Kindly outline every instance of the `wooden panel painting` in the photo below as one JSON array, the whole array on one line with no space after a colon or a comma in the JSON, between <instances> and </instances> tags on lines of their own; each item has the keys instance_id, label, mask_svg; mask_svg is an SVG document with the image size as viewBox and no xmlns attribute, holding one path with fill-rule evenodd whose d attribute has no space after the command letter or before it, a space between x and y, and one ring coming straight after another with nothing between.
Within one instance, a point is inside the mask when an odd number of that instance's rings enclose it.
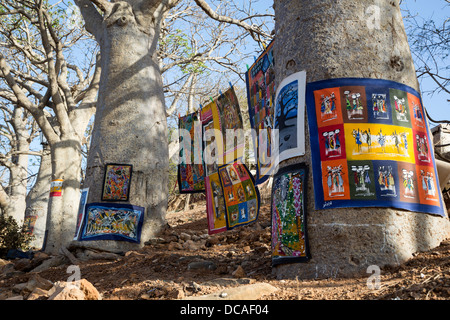
<instances>
[{"instance_id":1,"label":"wooden panel painting","mask_svg":"<svg viewBox=\"0 0 450 320\"><path fill-rule=\"evenodd\" d=\"M102 200L105 201L128 201L129 194L130 190L130 185L132 173L132 165L120 164L108 164L105 166L104 185L103 183Z\"/></svg>"},{"instance_id":2,"label":"wooden panel painting","mask_svg":"<svg viewBox=\"0 0 450 320\"><path fill-rule=\"evenodd\" d=\"M343 207L390 207L434 214L443 215L443 205L434 158L428 125L419 94L413 89L400 83L384 80L347 78L327 80L307 84L306 102L309 124L316 209Z\"/></svg>"},{"instance_id":3,"label":"wooden panel painting","mask_svg":"<svg viewBox=\"0 0 450 320\"><path fill-rule=\"evenodd\" d=\"M272 229L272 265L287 263L305 262L310 259L306 223L306 199L307 167L303 164L297 164L279 169L273 179L271 205Z\"/></svg>"}]
</instances>

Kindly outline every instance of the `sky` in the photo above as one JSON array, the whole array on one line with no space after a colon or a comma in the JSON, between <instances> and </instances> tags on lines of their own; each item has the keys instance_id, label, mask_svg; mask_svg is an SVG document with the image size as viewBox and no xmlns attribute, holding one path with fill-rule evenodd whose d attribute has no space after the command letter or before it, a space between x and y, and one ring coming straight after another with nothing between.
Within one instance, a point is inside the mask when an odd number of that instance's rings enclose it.
<instances>
[{"instance_id":1,"label":"sky","mask_svg":"<svg viewBox=\"0 0 450 320\"><path fill-rule=\"evenodd\" d=\"M434 96L426 93L436 87L435 82L430 79L426 79L420 80L419 78L421 88L423 104L432 118L435 120L450 120L450 116L448 113L450 106L450 102L448 100L450 96L444 92L434 94ZM404 9L409 9L412 14L416 14L424 19L433 18L436 22L441 20L441 22L450 17L450 6L445 6L444 1L442 0L404 0L401 6ZM430 123L431 127L433 127L434 123ZM450 59L448 59L448 66L450 63Z\"/></svg>"}]
</instances>

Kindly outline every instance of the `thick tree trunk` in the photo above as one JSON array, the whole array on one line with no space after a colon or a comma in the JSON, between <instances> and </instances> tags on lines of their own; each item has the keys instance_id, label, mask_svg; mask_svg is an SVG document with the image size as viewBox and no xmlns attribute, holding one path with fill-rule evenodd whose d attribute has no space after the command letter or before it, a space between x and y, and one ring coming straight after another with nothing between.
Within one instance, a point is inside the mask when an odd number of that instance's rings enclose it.
<instances>
[{"instance_id":1,"label":"thick tree trunk","mask_svg":"<svg viewBox=\"0 0 450 320\"><path fill-rule=\"evenodd\" d=\"M85 187L89 187L88 203L101 202L105 165L109 163L128 164L133 165L130 192L128 203L146 208L140 245L124 241L101 240L97 241L78 241L77 245L113 251L122 251L142 246L147 239L155 235L164 223L167 205L168 187L168 151L167 128L162 80L155 53L158 39L157 27L149 28L144 32L138 26L130 8L122 2L120 7L114 15L114 19L108 18L103 21L100 45L102 60L102 71L96 115L87 165Z\"/></svg>"},{"instance_id":2,"label":"thick tree trunk","mask_svg":"<svg viewBox=\"0 0 450 320\"><path fill-rule=\"evenodd\" d=\"M24 118L24 108L15 107L13 113L12 122L15 132L15 138L13 143L16 154L12 156L10 171L10 181L9 186L10 190L9 195L9 202L5 210L6 215L13 217L20 226L22 226L24 219L26 205L25 201L27 193L27 183L28 155L30 144L29 137L29 133L26 127L26 118Z\"/></svg>"},{"instance_id":3,"label":"thick tree trunk","mask_svg":"<svg viewBox=\"0 0 450 320\"><path fill-rule=\"evenodd\" d=\"M34 225L31 234L35 237L31 243L31 246L40 249L42 248L45 234L50 187L52 169L51 162L51 156L49 148L44 146L38 174L34 185L29 192L26 199L26 211L25 218L30 217L31 221L34 221Z\"/></svg>"},{"instance_id":4,"label":"thick tree trunk","mask_svg":"<svg viewBox=\"0 0 450 320\"><path fill-rule=\"evenodd\" d=\"M277 83L294 72L306 70L308 82L335 78L350 77L371 78L393 80L410 86L420 91L401 15L398 1L350 0L333 1L329 0L306 1L292 0L275 0L276 32L275 50ZM308 198L308 232L312 259L306 264L283 265L276 268L277 277L317 278L353 275L357 273L366 273L368 265L396 265L409 259L414 252L427 250L439 245L442 240L449 236L449 219L427 214L382 208L351 208L328 210L314 210L314 197L312 176L310 174ZM306 155L293 161L304 162L311 166L311 155L308 130L306 130Z\"/></svg>"},{"instance_id":5,"label":"thick tree trunk","mask_svg":"<svg viewBox=\"0 0 450 320\"><path fill-rule=\"evenodd\" d=\"M63 180L62 191L61 195L50 196L48 206L46 229L47 232L44 247L45 251L53 254L58 253L60 248L67 245L72 241L74 236L77 216L76 213L78 208L80 197L81 157L81 143L79 139L75 134L69 137L61 137L60 141L51 146L51 159L52 173L51 180Z\"/></svg>"}]
</instances>

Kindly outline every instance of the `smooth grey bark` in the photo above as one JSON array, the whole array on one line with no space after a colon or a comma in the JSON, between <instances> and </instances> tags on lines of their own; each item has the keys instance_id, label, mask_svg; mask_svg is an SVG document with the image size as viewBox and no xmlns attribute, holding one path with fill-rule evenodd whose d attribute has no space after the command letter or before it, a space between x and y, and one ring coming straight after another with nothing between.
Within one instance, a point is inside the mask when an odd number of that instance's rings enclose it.
<instances>
[{"instance_id":1,"label":"smooth grey bark","mask_svg":"<svg viewBox=\"0 0 450 320\"><path fill-rule=\"evenodd\" d=\"M46 228L47 232L44 245L44 251L54 254L58 252L60 247L66 246L72 241L75 231L76 221L80 195L81 159L82 161L81 148L81 139L74 133L70 137L66 136L59 141L51 145L51 167L52 169L51 180L63 180L62 191L61 196L50 196L49 198Z\"/></svg>"},{"instance_id":2,"label":"smooth grey bark","mask_svg":"<svg viewBox=\"0 0 450 320\"><path fill-rule=\"evenodd\" d=\"M103 18L96 12L92 4L87 1L77 1L86 22L87 30L93 32L99 44L102 58L102 70L96 114L86 172L84 187L89 187L88 203L101 201L105 165L109 163L132 164L133 169L128 203L146 208L140 244L121 241L104 240L98 241L76 241L73 245L89 247L112 251L124 251L143 246L145 241L155 235L165 223L165 215L167 206L169 162L166 115L162 80L156 55L156 51L159 32L159 24L168 1L139 1L117 2L109 8L107 1Z\"/></svg>"},{"instance_id":3,"label":"smooth grey bark","mask_svg":"<svg viewBox=\"0 0 450 320\"><path fill-rule=\"evenodd\" d=\"M12 157L9 165L10 177L9 187L8 204L4 207L4 211L7 216L11 216L15 219L19 226L22 226L24 219L26 205L25 201L27 193L27 185L28 153L30 150L30 134L26 126L27 120L24 115L25 111L23 108L15 107L12 113L12 118L10 122L14 128L14 134L13 141L11 141L12 151Z\"/></svg>"},{"instance_id":4,"label":"smooth grey bark","mask_svg":"<svg viewBox=\"0 0 450 320\"><path fill-rule=\"evenodd\" d=\"M39 168L35 183L29 192L26 199L26 204L25 217L30 216L36 217L33 230L31 234L35 237L30 244L32 247L40 249L42 248L45 234L46 226L49 197L52 168L51 165L51 155L48 147L44 145Z\"/></svg>"},{"instance_id":5,"label":"smooth grey bark","mask_svg":"<svg viewBox=\"0 0 450 320\"><path fill-rule=\"evenodd\" d=\"M275 0L276 31L275 52L277 84L288 75L306 69L308 82L345 77L357 77L393 80L408 85L419 91L419 87L404 28L398 1L350 0L331 1L331 0L302 1L296 0ZM374 265L381 267L388 265L397 265L411 258L414 252L428 250L439 245L449 234L450 226L448 217L443 218L429 214L382 208L352 208L325 210L315 210L312 174L310 174L307 199L308 207L308 232L312 258L308 263L278 266L274 271L279 278L318 278L366 274L367 266ZM306 129L306 155L286 163L305 162L311 167L311 154L308 129Z\"/></svg>"}]
</instances>

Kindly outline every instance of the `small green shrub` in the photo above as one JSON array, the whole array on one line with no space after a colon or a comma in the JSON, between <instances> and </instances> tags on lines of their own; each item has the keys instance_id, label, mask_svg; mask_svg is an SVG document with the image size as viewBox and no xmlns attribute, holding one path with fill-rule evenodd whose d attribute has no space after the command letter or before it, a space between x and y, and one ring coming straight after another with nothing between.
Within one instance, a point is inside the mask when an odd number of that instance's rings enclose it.
<instances>
[{"instance_id":1,"label":"small green shrub","mask_svg":"<svg viewBox=\"0 0 450 320\"><path fill-rule=\"evenodd\" d=\"M0 257L5 257L7 253L10 249L18 249L24 251L28 250L33 237L26 231L25 227L19 227L17 223L14 218L10 216L6 217L5 215L0 215Z\"/></svg>"}]
</instances>

